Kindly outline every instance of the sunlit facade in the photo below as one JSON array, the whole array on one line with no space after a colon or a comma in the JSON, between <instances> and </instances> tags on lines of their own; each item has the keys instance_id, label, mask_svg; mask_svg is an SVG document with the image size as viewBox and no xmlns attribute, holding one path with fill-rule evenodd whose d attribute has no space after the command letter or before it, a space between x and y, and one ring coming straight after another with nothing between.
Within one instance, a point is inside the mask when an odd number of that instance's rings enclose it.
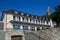
<instances>
[{"instance_id":1,"label":"sunlit facade","mask_svg":"<svg viewBox=\"0 0 60 40\"><path fill-rule=\"evenodd\" d=\"M7 11L3 11L3 16L4 26L4 30L16 30L14 29L19 30L36 30L37 31L39 27L39 30L44 28L48 28L56 26L54 25L52 20L46 17L37 16L29 14L22 12L14 10L9 10Z\"/></svg>"},{"instance_id":2,"label":"sunlit facade","mask_svg":"<svg viewBox=\"0 0 60 40\"><path fill-rule=\"evenodd\" d=\"M2 16L2 21L0 23L0 30L3 30L1 31L0 32L1 37L0 35L1 38L0 39L3 40L40 40L41 38L36 36L34 33L33 34L29 32L36 32L37 32L41 30L43 30L49 28L54 28L56 25L56 23L52 21L52 19L46 17L38 16L30 14L23 12L15 10L5 10L7 11L3 11ZM40 15L40 14L39 13L39 15ZM28 34L27 35L27 33L28 33Z\"/></svg>"}]
</instances>

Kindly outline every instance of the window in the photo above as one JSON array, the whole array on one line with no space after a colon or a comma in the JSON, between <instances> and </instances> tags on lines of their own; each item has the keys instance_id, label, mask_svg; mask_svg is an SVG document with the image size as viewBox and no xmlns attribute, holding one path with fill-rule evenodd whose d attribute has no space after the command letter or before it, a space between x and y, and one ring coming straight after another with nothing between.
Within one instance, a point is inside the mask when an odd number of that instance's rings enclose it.
<instances>
[{"instance_id":1,"label":"window","mask_svg":"<svg viewBox=\"0 0 60 40\"><path fill-rule=\"evenodd\" d=\"M40 21L38 20L36 20L36 22L38 25Z\"/></svg>"},{"instance_id":2,"label":"window","mask_svg":"<svg viewBox=\"0 0 60 40\"><path fill-rule=\"evenodd\" d=\"M23 30L28 30L28 26L23 26Z\"/></svg>"},{"instance_id":3,"label":"window","mask_svg":"<svg viewBox=\"0 0 60 40\"><path fill-rule=\"evenodd\" d=\"M37 16L36 17L37 19Z\"/></svg>"},{"instance_id":4,"label":"window","mask_svg":"<svg viewBox=\"0 0 60 40\"><path fill-rule=\"evenodd\" d=\"M20 21L20 17L16 16L13 16L13 20L18 21Z\"/></svg>"},{"instance_id":5,"label":"window","mask_svg":"<svg viewBox=\"0 0 60 40\"><path fill-rule=\"evenodd\" d=\"M33 32L35 29L35 27L31 26L30 27L30 28Z\"/></svg>"},{"instance_id":6,"label":"window","mask_svg":"<svg viewBox=\"0 0 60 40\"><path fill-rule=\"evenodd\" d=\"M37 27L37 30L40 30L40 27Z\"/></svg>"},{"instance_id":7,"label":"window","mask_svg":"<svg viewBox=\"0 0 60 40\"><path fill-rule=\"evenodd\" d=\"M28 19L27 18L23 18L23 22L28 22Z\"/></svg>"},{"instance_id":8,"label":"window","mask_svg":"<svg viewBox=\"0 0 60 40\"><path fill-rule=\"evenodd\" d=\"M42 24L45 24L45 21L41 21Z\"/></svg>"},{"instance_id":9,"label":"window","mask_svg":"<svg viewBox=\"0 0 60 40\"><path fill-rule=\"evenodd\" d=\"M24 15L24 13L21 13L21 15Z\"/></svg>"},{"instance_id":10,"label":"window","mask_svg":"<svg viewBox=\"0 0 60 40\"><path fill-rule=\"evenodd\" d=\"M29 20L31 21L29 22L34 23L32 19Z\"/></svg>"},{"instance_id":11,"label":"window","mask_svg":"<svg viewBox=\"0 0 60 40\"><path fill-rule=\"evenodd\" d=\"M48 25L48 20L47 23Z\"/></svg>"},{"instance_id":12,"label":"window","mask_svg":"<svg viewBox=\"0 0 60 40\"><path fill-rule=\"evenodd\" d=\"M32 17L33 19L33 16Z\"/></svg>"},{"instance_id":13,"label":"window","mask_svg":"<svg viewBox=\"0 0 60 40\"><path fill-rule=\"evenodd\" d=\"M30 21L31 23L31 18Z\"/></svg>"},{"instance_id":14,"label":"window","mask_svg":"<svg viewBox=\"0 0 60 40\"><path fill-rule=\"evenodd\" d=\"M18 30L20 29L20 26L18 25L13 25L13 29Z\"/></svg>"},{"instance_id":15,"label":"window","mask_svg":"<svg viewBox=\"0 0 60 40\"><path fill-rule=\"evenodd\" d=\"M13 16L13 20L15 20L15 16Z\"/></svg>"},{"instance_id":16,"label":"window","mask_svg":"<svg viewBox=\"0 0 60 40\"><path fill-rule=\"evenodd\" d=\"M40 18L39 18L40 20L42 19Z\"/></svg>"},{"instance_id":17,"label":"window","mask_svg":"<svg viewBox=\"0 0 60 40\"><path fill-rule=\"evenodd\" d=\"M35 23L35 20L33 20L33 23Z\"/></svg>"},{"instance_id":18,"label":"window","mask_svg":"<svg viewBox=\"0 0 60 40\"><path fill-rule=\"evenodd\" d=\"M15 11L15 15L16 14L19 12Z\"/></svg>"},{"instance_id":19,"label":"window","mask_svg":"<svg viewBox=\"0 0 60 40\"><path fill-rule=\"evenodd\" d=\"M37 24L37 19L36 22Z\"/></svg>"},{"instance_id":20,"label":"window","mask_svg":"<svg viewBox=\"0 0 60 40\"><path fill-rule=\"evenodd\" d=\"M27 16L29 16L28 13Z\"/></svg>"}]
</instances>

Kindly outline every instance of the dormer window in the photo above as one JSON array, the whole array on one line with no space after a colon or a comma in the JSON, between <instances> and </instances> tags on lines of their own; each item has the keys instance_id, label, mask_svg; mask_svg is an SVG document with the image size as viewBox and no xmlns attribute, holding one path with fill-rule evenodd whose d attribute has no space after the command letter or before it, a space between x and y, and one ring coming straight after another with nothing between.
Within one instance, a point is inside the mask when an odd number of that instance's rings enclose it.
<instances>
[{"instance_id":1,"label":"dormer window","mask_svg":"<svg viewBox=\"0 0 60 40\"><path fill-rule=\"evenodd\" d=\"M28 13L27 16L29 16Z\"/></svg>"},{"instance_id":2,"label":"dormer window","mask_svg":"<svg viewBox=\"0 0 60 40\"><path fill-rule=\"evenodd\" d=\"M48 20L47 23L48 25Z\"/></svg>"},{"instance_id":3,"label":"dormer window","mask_svg":"<svg viewBox=\"0 0 60 40\"><path fill-rule=\"evenodd\" d=\"M48 18L45 19L48 20Z\"/></svg>"},{"instance_id":4,"label":"dormer window","mask_svg":"<svg viewBox=\"0 0 60 40\"><path fill-rule=\"evenodd\" d=\"M32 17L33 17L33 16L32 15Z\"/></svg>"},{"instance_id":5,"label":"dormer window","mask_svg":"<svg viewBox=\"0 0 60 40\"><path fill-rule=\"evenodd\" d=\"M42 19L45 20L45 18Z\"/></svg>"},{"instance_id":6,"label":"dormer window","mask_svg":"<svg viewBox=\"0 0 60 40\"><path fill-rule=\"evenodd\" d=\"M21 15L24 15L24 13L21 13Z\"/></svg>"},{"instance_id":7,"label":"dormer window","mask_svg":"<svg viewBox=\"0 0 60 40\"><path fill-rule=\"evenodd\" d=\"M37 16L36 17L37 19Z\"/></svg>"},{"instance_id":8,"label":"dormer window","mask_svg":"<svg viewBox=\"0 0 60 40\"><path fill-rule=\"evenodd\" d=\"M16 14L19 12L15 11L15 15Z\"/></svg>"},{"instance_id":9,"label":"dormer window","mask_svg":"<svg viewBox=\"0 0 60 40\"><path fill-rule=\"evenodd\" d=\"M40 20L42 19L40 18L39 18Z\"/></svg>"}]
</instances>

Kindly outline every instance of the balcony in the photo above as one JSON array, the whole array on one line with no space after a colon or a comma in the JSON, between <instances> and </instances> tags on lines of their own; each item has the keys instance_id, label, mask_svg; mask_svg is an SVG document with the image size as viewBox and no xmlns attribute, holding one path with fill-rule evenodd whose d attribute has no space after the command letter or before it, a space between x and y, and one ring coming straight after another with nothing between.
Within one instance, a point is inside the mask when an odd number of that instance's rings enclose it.
<instances>
[{"instance_id":1,"label":"balcony","mask_svg":"<svg viewBox=\"0 0 60 40\"><path fill-rule=\"evenodd\" d=\"M32 23L24 22L12 20L11 19L10 23L15 24L20 24L31 25L37 26L46 27L52 27L50 25L38 24Z\"/></svg>"}]
</instances>

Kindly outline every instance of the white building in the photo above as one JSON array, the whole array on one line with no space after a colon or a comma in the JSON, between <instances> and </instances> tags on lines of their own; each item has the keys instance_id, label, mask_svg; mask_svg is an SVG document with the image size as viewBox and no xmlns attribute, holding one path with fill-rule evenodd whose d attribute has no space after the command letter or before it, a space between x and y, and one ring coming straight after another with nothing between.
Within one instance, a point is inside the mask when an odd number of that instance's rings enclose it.
<instances>
[{"instance_id":1,"label":"white building","mask_svg":"<svg viewBox=\"0 0 60 40\"><path fill-rule=\"evenodd\" d=\"M54 27L56 25L54 25L52 20L46 17L42 17L29 14L23 13L25 12L21 12L14 10L7 10L9 11L4 11L3 14L3 18L4 26L4 30L9 30L14 29L19 30L17 29L22 30L39 30L44 27L45 28Z\"/></svg>"},{"instance_id":2,"label":"white building","mask_svg":"<svg viewBox=\"0 0 60 40\"><path fill-rule=\"evenodd\" d=\"M20 37L20 39L21 40L25 40L25 37L23 36L25 36L23 32L24 30L35 31L42 30L40 29L46 28L50 28L56 26L56 23L55 23L50 19L46 17L43 17L29 14L19 11L15 10L6 10L8 11L3 11L2 16L2 20L4 24L4 26L3 30L7 32L4 34L6 34L5 36L5 40L14 40L14 35L15 37L19 36L18 37ZM17 39L19 40L19 39L19 38ZM11 37L12 37L12 38L11 39ZM16 36L16 35L17 35L17 36ZM16 40L16 38L15 39Z\"/></svg>"}]
</instances>

